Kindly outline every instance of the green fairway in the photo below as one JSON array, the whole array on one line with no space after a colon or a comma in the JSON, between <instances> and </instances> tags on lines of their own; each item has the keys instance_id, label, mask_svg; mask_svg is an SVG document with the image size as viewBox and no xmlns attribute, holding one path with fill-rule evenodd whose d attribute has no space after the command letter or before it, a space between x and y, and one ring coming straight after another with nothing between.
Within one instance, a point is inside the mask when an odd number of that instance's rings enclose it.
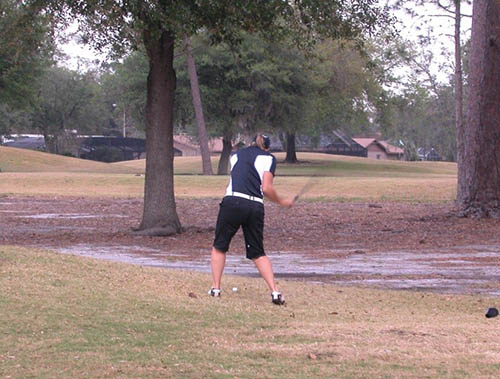
<instances>
[{"instance_id":1,"label":"green fairway","mask_svg":"<svg viewBox=\"0 0 500 379\"><path fill-rule=\"evenodd\" d=\"M380 161L363 158L307 153L298 153L300 163L295 165L282 163L285 154L279 153L277 157L279 161L275 183L278 190L285 195L294 196L312 177L313 185L302 199L317 200L352 201L452 201L456 198L456 164L444 162L416 162ZM93 196L138 197L142 196L144 191L144 160L129 161L109 164L65 157L19 149L0 147L0 166L1 170L0 194ZM176 157L174 161L175 171L175 194L180 197L222 197L228 181L228 176L201 176L201 157ZM213 163L215 168L218 160L214 158Z\"/></svg>"},{"instance_id":2,"label":"green fairway","mask_svg":"<svg viewBox=\"0 0 500 379\"><path fill-rule=\"evenodd\" d=\"M278 161L277 174L283 176L321 176L342 177L346 176L377 177L409 177L434 175L455 176L457 171L455 163L445 162L411 162L384 160L377 160L365 158L315 153L297 153L299 162L295 164L284 163L285 153L276 153L275 155ZM175 174L202 174L201 157L174 157ZM145 169L145 160L130 161L114 163L113 166L126 167L142 173ZM212 157L212 166L215 173L218 163L218 158Z\"/></svg>"},{"instance_id":3,"label":"green fairway","mask_svg":"<svg viewBox=\"0 0 500 379\"><path fill-rule=\"evenodd\" d=\"M18 173L23 172L76 172L109 173L133 173L132 169L125 167L115 166L105 163L68 157L59 155L30 150L0 146L0 168L1 172L14 172Z\"/></svg>"},{"instance_id":4,"label":"green fairway","mask_svg":"<svg viewBox=\"0 0 500 379\"><path fill-rule=\"evenodd\" d=\"M38 377L84 378L95 377L236 377L251 378L270 377L287 378L326 377L496 377L500 372L500 342L496 319L486 319L483 312L492 301L482 297L439 295L398 291L382 291L288 282L279 283L286 295L287 305L281 308L272 304L263 280L226 276L221 299L210 298L206 293L210 280L207 274L163 270L82 258L23 248L0 247L0 377ZM238 286L239 292L227 291Z\"/></svg>"}]
</instances>

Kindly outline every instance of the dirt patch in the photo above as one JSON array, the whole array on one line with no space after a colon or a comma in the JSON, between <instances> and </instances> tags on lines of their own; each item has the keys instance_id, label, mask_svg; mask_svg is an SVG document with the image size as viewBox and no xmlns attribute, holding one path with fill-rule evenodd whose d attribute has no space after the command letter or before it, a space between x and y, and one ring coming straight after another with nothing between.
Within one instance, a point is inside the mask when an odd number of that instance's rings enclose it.
<instances>
[{"instance_id":1,"label":"dirt patch","mask_svg":"<svg viewBox=\"0 0 500 379\"><path fill-rule=\"evenodd\" d=\"M299 202L293 209L283 210L273 204L266 204L265 246L272 260L278 277L290 279L351 285L457 293L483 293L500 297L500 221L458 218L454 216L452 204L360 203L315 203ZM177 207L185 233L170 237L148 237L132 235L131 229L140 223L143 203L141 199L108 199L32 197L7 197L0 200L0 244L49 248L64 253L77 254L146 265L208 271L209 251L212 242L219 199L178 200ZM241 275L255 275L255 268L244 257L244 246L241 231L232 242L226 272Z\"/></svg>"}]
</instances>

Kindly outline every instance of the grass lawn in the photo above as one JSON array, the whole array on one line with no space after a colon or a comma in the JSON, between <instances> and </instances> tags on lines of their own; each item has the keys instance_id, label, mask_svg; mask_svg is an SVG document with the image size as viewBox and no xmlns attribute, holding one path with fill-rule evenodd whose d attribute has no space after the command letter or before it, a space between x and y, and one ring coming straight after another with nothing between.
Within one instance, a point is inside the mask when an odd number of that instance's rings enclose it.
<instances>
[{"instance_id":1,"label":"grass lawn","mask_svg":"<svg viewBox=\"0 0 500 379\"><path fill-rule=\"evenodd\" d=\"M280 281L288 304L284 307L273 306L263 280L225 276L223 297L215 300L206 295L211 279L205 274L134 266L17 247L0 246L0 377L204 377L279 377L286 378L327 377L496 377L500 375L500 329L497 319L485 319L484 312L496 300L478 296L452 296L400 291L386 291ZM440 162L393 162L315 154L299 154L300 165L279 164L275 183L279 192L292 196L313 177L314 186L304 197L311 201L450 201L456 197L456 164ZM142 197L144 183L144 160L108 164L0 147L0 194L28 195ZM222 197L228 176L202 176L199 158L175 158L175 192L180 197ZM238 286L239 292L227 291Z\"/></svg>"},{"instance_id":2,"label":"grass lawn","mask_svg":"<svg viewBox=\"0 0 500 379\"><path fill-rule=\"evenodd\" d=\"M80 159L31 150L0 146L0 172L4 173L9 172L23 172L27 173L38 172L81 172L108 173L112 172L117 173L133 173L132 169L125 167L113 167L111 170L111 165L106 163Z\"/></svg>"},{"instance_id":3,"label":"grass lawn","mask_svg":"<svg viewBox=\"0 0 500 379\"><path fill-rule=\"evenodd\" d=\"M345 201L452 201L456 196L456 177L437 176L439 177L396 178L384 177L321 177L313 178L313 185L303 198L314 201L318 200ZM144 176L138 176L130 174L119 174L42 172L40 173L1 173L0 194L29 195L88 196L142 197L144 190ZM228 182L228 176L201 176L175 175L175 192L177 197L194 198L208 197L215 198L222 197ZM279 193L288 196L294 196L308 181L310 177L302 176L276 176L275 185Z\"/></svg>"},{"instance_id":4,"label":"grass lawn","mask_svg":"<svg viewBox=\"0 0 500 379\"><path fill-rule=\"evenodd\" d=\"M297 153L299 164L292 164L284 163L285 153L274 153L278 161L277 174L281 176L333 176L337 177L352 176L379 176L395 177L431 175L457 175L456 163L446 162L412 162L368 159L366 158L314 153ZM193 175L202 173L200 157L174 157L175 173ZM145 160L136 160L113 163L111 166L131 169L135 172L145 172ZM218 157L212 157L212 166L215 173L218 165Z\"/></svg>"},{"instance_id":5,"label":"grass lawn","mask_svg":"<svg viewBox=\"0 0 500 379\"><path fill-rule=\"evenodd\" d=\"M270 303L270 297L262 280L225 276L224 290L238 286L239 292L225 291L220 299L211 298L206 294L210 281L208 275L113 263L37 250L3 246L0 252L0 377L19 377L271 377L294 378L317 377L497 377L500 373L500 329L497 319L485 319L484 312L492 300L476 296L450 296L398 291L384 291L287 282L280 283L288 301L286 306L278 307Z\"/></svg>"},{"instance_id":6,"label":"grass lawn","mask_svg":"<svg viewBox=\"0 0 500 379\"><path fill-rule=\"evenodd\" d=\"M293 196L312 178L314 185L302 198L312 200L357 201L453 201L456 196L456 164L445 162L415 162L379 161L371 159L320 154L298 153L300 163L296 165L279 163L275 183L277 190L284 195ZM88 161L19 149L0 147L0 169L2 169L0 185L0 194L141 197L144 192L144 159L110 164ZM175 171L175 192L177 197L221 197L228 182L228 176L201 176L201 162L199 157L176 157L174 161ZM277 154L278 161L283 161L285 155L281 153ZM218 161L214 158L213 163L215 168Z\"/></svg>"}]
</instances>

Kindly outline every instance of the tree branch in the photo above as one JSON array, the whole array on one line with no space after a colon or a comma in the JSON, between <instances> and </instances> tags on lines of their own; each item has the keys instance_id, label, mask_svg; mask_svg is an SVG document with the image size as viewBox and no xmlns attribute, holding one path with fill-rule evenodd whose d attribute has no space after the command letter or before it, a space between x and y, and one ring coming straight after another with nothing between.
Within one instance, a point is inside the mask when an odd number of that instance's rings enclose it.
<instances>
[{"instance_id":1,"label":"tree branch","mask_svg":"<svg viewBox=\"0 0 500 379\"><path fill-rule=\"evenodd\" d=\"M442 4L440 0L438 0L437 3L438 7L439 7L447 12L452 13L450 14L455 14L455 12L449 9L450 8Z\"/></svg>"},{"instance_id":2,"label":"tree branch","mask_svg":"<svg viewBox=\"0 0 500 379\"><path fill-rule=\"evenodd\" d=\"M437 14L431 15L433 14L427 16L430 17L443 17L448 18L455 19L455 17L451 15Z\"/></svg>"},{"instance_id":3,"label":"tree branch","mask_svg":"<svg viewBox=\"0 0 500 379\"><path fill-rule=\"evenodd\" d=\"M451 13L451 14L455 15L455 12L449 9L449 7L444 6L446 5L441 4L441 1L439 0L437 2L438 7L439 7L447 12ZM468 17L472 18L472 15L462 14L461 12L460 16L463 17ZM449 16L447 17L456 18L453 16Z\"/></svg>"}]
</instances>

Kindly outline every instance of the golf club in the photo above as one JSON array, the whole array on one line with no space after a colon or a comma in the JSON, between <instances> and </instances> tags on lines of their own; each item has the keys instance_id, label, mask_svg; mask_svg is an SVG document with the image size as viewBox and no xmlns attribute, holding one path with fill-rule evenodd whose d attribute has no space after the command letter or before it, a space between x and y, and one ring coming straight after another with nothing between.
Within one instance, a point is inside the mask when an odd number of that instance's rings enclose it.
<instances>
[{"instance_id":1,"label":"golf club","mask_svg":"<svg viewBox=\"0 0 500 379\"><path fill-rule=\"evenodd\" d=\"M312 188L314 185L315 184L314 177L310 177L307 181L299 191L294 197L294 202L295 202Z\"/></svg>"}]
</instances>

